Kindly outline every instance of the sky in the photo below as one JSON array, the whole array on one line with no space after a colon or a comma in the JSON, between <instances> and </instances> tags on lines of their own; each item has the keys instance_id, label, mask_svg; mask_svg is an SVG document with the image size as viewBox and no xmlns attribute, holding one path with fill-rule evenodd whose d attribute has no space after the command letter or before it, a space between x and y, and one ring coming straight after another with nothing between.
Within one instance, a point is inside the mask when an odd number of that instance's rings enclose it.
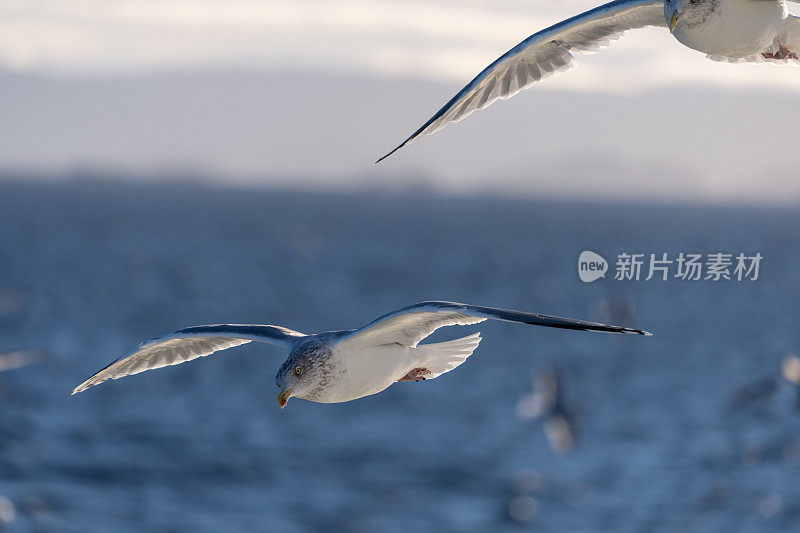
<instances>
[{"instance_id":1,"label":"sky","mask_svg":"<svg viewBox=\"0 0 800 533\"><path fill-rule=\"evenodd\" d=\"M106 74L138 74L157 71L229 68L361 73L388 76L408 76L443 81L467 81L491 60L537 30L595 6L594 1L578 0L423 0L70 0L4 0L0 5L0 65L12 71L67 75ZM595 92L629 92L651 87L697 83L731 86L782 87L800 92L800 79L792 69L710 64L698 53L678 45L662 28L633 31L614 50L583 61L578 72L548 82L548 90L568 89Z\"/></svg>"},{"instance_id":2,"label":"sky","mask_svg":"<svg viewBox=\"0 0 800 533\"><path fill-rule=\"evenodd\" d=\"M664 179L643 189L646 197L757 198L799 199L800 191L786 175L796 175L796 126L800 112L794 102L800 89L800 67L721 64L682 46L663 28L637 29L596 55L579 57L578 67L408 147L376 169L369 163L396 145L487 64L531 33L596 5L586 0L71 0L4 0L0 5L0 94L7 103L0 111L6 130L0 146L0 169L56 173L85 168L152 173L176 171L247 183L296 182L299 175L314 186L351 186L390 181L397 186L413 186L420 182L446 190L481 190L501 179L505 191L580 193L582 189L615 196L640 195L636 174L655 168ZM557 175L563 166L584 176L578 188L560 183ZM602 177L603 188L584 187L594 174ZM699 151L694 135L710 137ZM683 181L697 185L691 193L683 192Z\"/></svg>"}]
</instances>

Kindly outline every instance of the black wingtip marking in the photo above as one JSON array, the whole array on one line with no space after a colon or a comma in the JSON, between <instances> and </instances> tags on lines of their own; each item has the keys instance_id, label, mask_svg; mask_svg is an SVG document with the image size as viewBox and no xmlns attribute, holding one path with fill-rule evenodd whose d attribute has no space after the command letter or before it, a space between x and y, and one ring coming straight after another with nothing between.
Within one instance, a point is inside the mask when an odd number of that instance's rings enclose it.
<instances>
[{"instance_id":1,"label":"black wingtip marking","mask_svg":"<svg viewBox=\"0 0 800 533\"><path fill-rule=\"evenodd\" d=\"M376 165L380 163L384 160L392 155L407 144L408 140L395 148L385 155L379 158L374 164Z\"/></svg>"},{"instance_id":2,"label":"black wingtip marking","mask_svg":"<svg viewBox=\"0 0 800 533\"><path fill-rule=\"evenodd\" d=\"M601 324L574 325L552 324L535 324L538 325L545 325L558 328L580 330L590 332L597 332L645 336L653 336L652 332L618 326L612 326Z\"/></svg>"},{"instance_id":3,"label":"black wingtip marking","mask_svg":"<svg viewBox=\"0 0 800 533\"><path fill-rule=\"evenodd\" d=\"M614 326L596 323L590 323L582 327L580 325L575 329L581 329L584 331L592 331L630 335L653 336L652 332L619 326ZM564 327L562 326L554 326L557 327Z\"/></svg>"},{"instance_id":4,"label":"black wingtip marking","mask_svg":"<svg viewBox=\"0 0 800 533\"><path fill-rule=\"evenodd\" d=\"M621 333L633 335L649 336L653 336L654 335L650 332L646 331L627 328L621 328Z\"/></svg>"}]
</instances>

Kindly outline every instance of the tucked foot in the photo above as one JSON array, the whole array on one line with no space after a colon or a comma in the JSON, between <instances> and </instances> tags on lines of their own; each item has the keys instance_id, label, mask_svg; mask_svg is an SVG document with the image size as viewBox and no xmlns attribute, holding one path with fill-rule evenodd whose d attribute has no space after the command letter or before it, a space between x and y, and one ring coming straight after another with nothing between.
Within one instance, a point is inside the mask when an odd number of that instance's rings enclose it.
<instances>
[{"instance_id":1,"label":"tucked foot","mask_svg":"<svg viewBox=\"0 0 800 533\"><path fill-rule=\"evenodd\" d=\"M405 375L405 376L398 380L398 382L418 381L427 379L425 376L431 374L430 370L426 368L414 368Z\"/></svg>"},{"instance_id":2,"label":"tucked foot","mask_svg":"<svg viewBox=\"0 0 800 533\"><path fill-rule=\"evenodd\" d=\"M798 56L796 52L793 51L782 45L780 45L778 51L773 53L763 53L762 56L768 59L784 60L789 59L794 60L798 60Z\"/></svg>"}]
</instances>

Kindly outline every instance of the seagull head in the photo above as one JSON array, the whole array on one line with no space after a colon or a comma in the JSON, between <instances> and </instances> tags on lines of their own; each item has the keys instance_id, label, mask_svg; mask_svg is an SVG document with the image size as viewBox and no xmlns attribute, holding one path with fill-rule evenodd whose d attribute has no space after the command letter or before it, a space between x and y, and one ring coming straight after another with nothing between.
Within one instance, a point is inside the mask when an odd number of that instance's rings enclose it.
<instances>
[{"instance_id":1,"label":"seagull head","mask_svg":"<svg viewBox=\"0 0 800 533\"><path fill-rule=\"evenodd\" d=\"M275 377L276 384L281 390L278 396L278 403L281 408L285 407L291 397L303 398L313 400L325 385L329 383L333 365L332 352L326 343L312 340L293 347L288 357L279 369Z\"/></svg>"},{"instance_id":2,"label":"seagull head","mask_svg":"<svg viewBox=\"0 0 800 533\"><path fill-rule=\"evenodd\" d=\"M666 21L671 33L674 33L679 24L693 27L705 23L716 8L717 4L719 0L664 0Z\"/></svg>"}]
</instances>

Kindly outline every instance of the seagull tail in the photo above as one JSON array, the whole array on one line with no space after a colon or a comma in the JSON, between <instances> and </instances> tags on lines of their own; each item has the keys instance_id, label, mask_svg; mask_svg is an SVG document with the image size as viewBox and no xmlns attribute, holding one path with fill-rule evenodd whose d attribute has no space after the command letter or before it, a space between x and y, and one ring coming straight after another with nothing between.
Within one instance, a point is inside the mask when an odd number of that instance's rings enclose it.
<instances>
[{"instance_id":1,"label":"seagull tail","mask_svg":"<svg viewBox=\"0 0 800 533\"><path fill-rule=\"evenodd\" d=\"M425 379L432 379L452 370L465 362L478 346L481 340L480 333L454 340L445 342L420 345L414 349L418 359L420 367L427 369L430 373L425 375Z\"/></svg>"}]
</instances>

